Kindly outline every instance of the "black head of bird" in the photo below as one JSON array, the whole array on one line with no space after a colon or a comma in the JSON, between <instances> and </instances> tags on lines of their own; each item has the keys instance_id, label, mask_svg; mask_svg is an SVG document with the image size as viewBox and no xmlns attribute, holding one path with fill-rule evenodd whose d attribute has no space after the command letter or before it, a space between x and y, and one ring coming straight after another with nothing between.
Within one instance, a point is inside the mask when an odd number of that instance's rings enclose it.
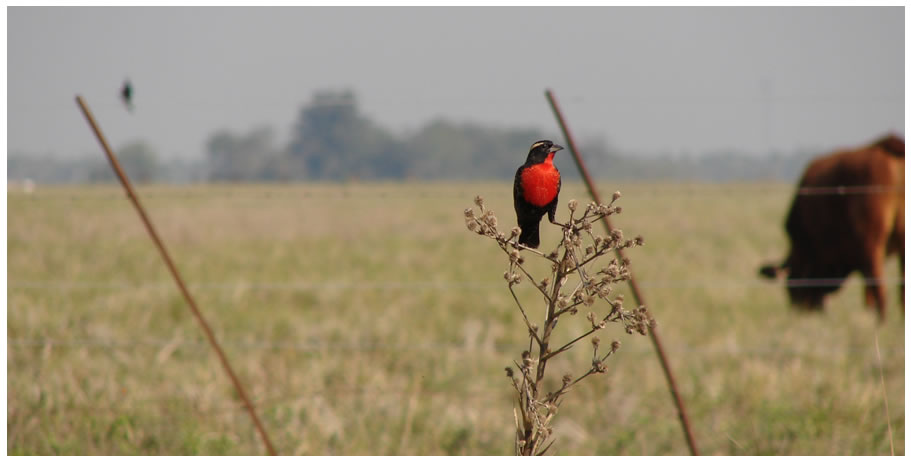
<instances>
[{"instance_id":1,"label":"black head of bird","mask_svg":"<svg viewBox=\"0 0 911 462\"><path fill-rule=\"evenodd\" d=\"M554 143L549 140L541 140L532 144L525 163L531 164L544 162L551 154L563 149L563 147Z\"/></svg>"}]
</instances>

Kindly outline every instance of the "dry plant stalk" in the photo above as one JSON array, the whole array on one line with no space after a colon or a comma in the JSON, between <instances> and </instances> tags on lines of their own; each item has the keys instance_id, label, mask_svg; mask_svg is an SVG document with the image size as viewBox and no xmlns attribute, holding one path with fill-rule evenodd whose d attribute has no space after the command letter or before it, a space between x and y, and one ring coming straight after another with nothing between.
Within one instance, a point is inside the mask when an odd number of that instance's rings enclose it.
<instances>
[{"instance_id":1,"label":"dry plant stalk","mask_svg":"<svg viewBox=\"0 0 911 462\"><path fill-rule=\"evenodd\" d=\"M611 297L612 285L630 279L629 260L611 259L606 266L596 269L602 257L609 256L615 249L643 246L643 238L639 236L632 240L624 240L622 231L614 230L606 237L592 233L592 224L603 217L621 213L621 207L613 205L622 194L615 192L609 205L590 203L577 219L577 200L567 202L570 213L568 223L559 225L564 233L555 249L547 253L518 244L519 227L512 228L508 236L497 229L497 219L492 210L486 209L482 196L474 198L479 214L471 207L464 211L467 228L472 232L493 239L508 257L509 263L504 278L522 316L529 335L529 347L521 354L521 362L514 362L519 374L511 367L506 367L506 373L516 391L518 408L515 414L515 455L543 455L553 443L553 420L565 394L581 381L593 375L607 373L606 360L620 348L620 342L614 339L606 349L600 349L600 338L592 335L612 322L622 323L628 335L637 332L645 336L656 323L644 306L630 310L624 309L622 293ZM562 376L561 387L548 391L543 390L547 363L589 336L593 352L590 365L577 379L568 373ZM551 344L554 331L560 317L576 315L581 307L590 311L586 314L591 326L563 345ZM526 278L542 297L544 306L543 330L528 317L530 312L521 302L513 289ZM537 279L527 270L521 250L550 262L551 271L548 277ZM600 304L602 313L598 314L598 299L607 302Z\"/></svg>"}]
</instances>

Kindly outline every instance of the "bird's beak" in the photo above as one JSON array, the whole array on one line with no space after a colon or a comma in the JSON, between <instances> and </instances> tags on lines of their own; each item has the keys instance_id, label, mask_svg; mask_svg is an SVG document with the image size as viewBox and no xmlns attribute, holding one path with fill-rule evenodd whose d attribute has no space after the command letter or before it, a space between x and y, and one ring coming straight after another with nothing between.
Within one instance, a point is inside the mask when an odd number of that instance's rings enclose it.
<instances>
[{"instance_id":1,"label":"bird's beak","mask_svg":"<svg viewBox=\"0 0 911 462\"><path fill-rule=\"evenodd\" d=\"M556 144L553 144L550 149L549 152L550 152L554 153L563 149L565 149L561 146Z\"/></svg>"}]
</instances>

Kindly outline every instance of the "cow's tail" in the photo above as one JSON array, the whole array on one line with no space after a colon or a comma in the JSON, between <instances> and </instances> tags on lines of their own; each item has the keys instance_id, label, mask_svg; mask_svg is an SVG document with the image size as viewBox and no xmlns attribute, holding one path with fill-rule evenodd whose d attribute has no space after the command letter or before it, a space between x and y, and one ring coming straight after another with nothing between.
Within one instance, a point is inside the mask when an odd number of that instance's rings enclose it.
<instances>
[{"instance_id":1,"label":"cow's tail","mask_svg":"<svg viewBox=\"0 0 911 462\"><path fill-rule=\"evenodd\" d=\"M781 263L769 263L764 265L760 267L759 272L760 275L769 279L776 279L788 270L790 265L789 261L786 260Z\"/></svg>"}]
</instances>

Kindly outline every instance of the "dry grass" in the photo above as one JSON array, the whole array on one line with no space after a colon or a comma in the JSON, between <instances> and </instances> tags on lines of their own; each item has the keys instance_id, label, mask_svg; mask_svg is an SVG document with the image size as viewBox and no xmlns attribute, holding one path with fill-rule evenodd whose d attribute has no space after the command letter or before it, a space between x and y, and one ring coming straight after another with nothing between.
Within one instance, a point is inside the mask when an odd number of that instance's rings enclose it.
<instances>
[{"instance_id":1,"label":"dry grass","mask_svg":"<svg viewBox=\"0 0 911 462\"><path fill-rule=\"evenodd\" d=\"M462 210L477 193L508 222L512 190L508 184L150 187L139 193L253 398L280 454L510 454L513 450L512 390L504 384L503 370L527 341L512 297L502 283L502 255L478 250L477 237L465 232ZM632 272L639 278L672 359L700 447L704 454L889 454L888 424L892 425L896 454L904 454L904 332L894 290L890 290L889 320L878 332L891 422L886 420L873 337L875 314L862 308L861 286L856 277L832 297L824 315L802 315L787 309L785 291L756 277L758 265L787 251L782 224L792 189L747 187L721 193L718 187L693 185L690 193L660 185L603 185L604 191L623 190L624 210L615 225L643 234L647 244L636 252ZM33 195L8 194L8 357L8 454L260 454L264 452L249 420L127 201L115 188L39 188ZM608 374L594 378L567 398L556 421L556 455L688 453L658 364L645 337L627 337ZM585 359L581 349L550 365L557 370ZM563 197L585 198L580 185L564 185ZM542 243L558 240L557 232L542 226ZM516 293L532 300L534 288L519 286ZM889 277L897 278L897 264L890 260Z\"/></svg>"}]
</instances>

